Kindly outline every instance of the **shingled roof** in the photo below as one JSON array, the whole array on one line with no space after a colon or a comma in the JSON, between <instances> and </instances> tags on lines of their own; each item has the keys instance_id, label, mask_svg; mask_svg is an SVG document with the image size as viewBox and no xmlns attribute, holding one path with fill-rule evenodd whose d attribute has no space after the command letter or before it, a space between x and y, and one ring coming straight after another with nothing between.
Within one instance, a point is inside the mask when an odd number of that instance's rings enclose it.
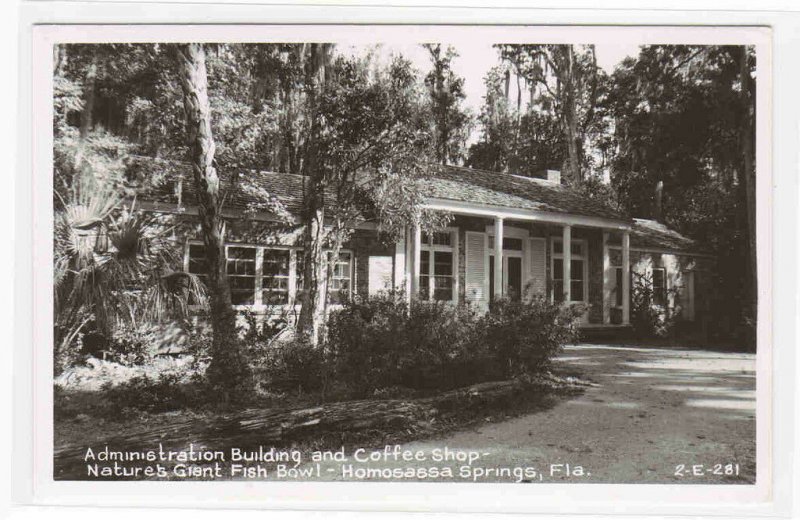
<instances>
[{"instance_id":1,"label":"shingled roof","mask_svg":"<svg viewBox=\"0 0 800 520\"><path fill-rule=\"evenodd\" d=\"M612 219L631 223L630 219L599 202L586 198L570 187L541 179L455 166L436 166L432 177L422 181L426 196L431 198L474 203L511 208ZM223 178L221 187L226 196L226 208L245 209L264 202L264 194L268 194L280 201L288 212L298 214L302 209L305 178L301 175L261 171L249 171L242 174L232 190L230 180ZM196 205L194 182L190 166L185 163L138 158L128 166L137 177L145 169L149 175L154 168L167 173L160 176L165 180L146 193L139 194L141 199L170 204L178 204L178 190L182 205ZM662 249L688 253L701 253L709 251L695 241L653 220L633 219L631 242L633 247ZM337 195L332 191L326 194L326 207L335 208Z\"/></svg>"},{"instance_id":2,"label":"shingled roof","mask_svg":"<svg viewBox=\"0 0 800 520\"><path fill-rule=\"evenodd\" d=\"M661 223L653 220L634 218L634 223L631 232L631 245L640 248L662 249L679 252L688 253L707 253L711 251L695 241L683 235Z\"/></svg>"},{"instance_id":3,"label":"shingled roof","mask_svg":"<svg viewBox=\"0 0 800 520\"><path fill-rule=\"evenodd\" d=\"M598 201L588 199L569 187L543 179L527 177L470 168L451 166L441 166L433 178L424 181L430 197L440 199L483 204L519 209L525 209L564 214L568 214L628 221L624 216Z\"/></svg>"}]
</instances>

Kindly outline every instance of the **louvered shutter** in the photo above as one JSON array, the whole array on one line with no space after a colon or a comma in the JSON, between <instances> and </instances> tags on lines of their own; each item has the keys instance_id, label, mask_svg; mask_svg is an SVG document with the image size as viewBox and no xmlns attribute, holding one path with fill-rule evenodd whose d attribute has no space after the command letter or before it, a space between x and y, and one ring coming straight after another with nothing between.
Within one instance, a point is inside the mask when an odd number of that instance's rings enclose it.
<instances>
[{"instance_id":1,"label":"louvered shutter","mask_svg":"<svg viewBox=\"0 0 800 520\"><path fill-rule=\"evenodd\" d=\"M465 296L468 301L479 304L486 301L484 282L486 278L485 253L486 241L486 237L484 233L467 231L466 234L466 247L465 254L466 258L465 281Z\"/></svg>"},{"instance_id":2,"label":"louvered shutter","mask_svg":"<svg viewBox=\"0 0 800 520\"><path fill-rule=\"evenodd\" d=\"M531 294L544 296L546 289L546 267L545 238L530 238L530 260L529 264L530 268L530 282Z\"/></svg>"}]
</instances>

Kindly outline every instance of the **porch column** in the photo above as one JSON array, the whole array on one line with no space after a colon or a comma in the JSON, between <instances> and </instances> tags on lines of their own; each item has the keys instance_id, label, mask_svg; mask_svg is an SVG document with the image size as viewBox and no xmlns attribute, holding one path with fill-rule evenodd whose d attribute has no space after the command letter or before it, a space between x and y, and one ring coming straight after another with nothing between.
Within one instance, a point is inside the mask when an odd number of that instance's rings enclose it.
<instances>
[{"instance_id":1,"label":"porch column","mask_svg":"<svg viewBox=\"0 0 800 520\"><path fill-rule=\"evenodd\" d=\"M630 325L630 235L628 231L624 231L622 239L622 312L622 317L623 325Z\"/></svg>"},{"instance_id":2,"label":"porch column","mask_svg":"<svg viewBox=\"0 0 800 520\"><path fill-rule=\"evenodd\" d=\"M421 245L421 229L419 224L415 224L412 231L413 253L412 271L411 275L412 283L412 290L411 295L415 298L419 296L420 284Z\"/></svg>"},{"instance_id":3,"label":"porch column","mask_svg":"<svg viewBox=\"0 0 800 520\"><path fill-rule=\"evenodd\" d=\"M567 303L571 302L571 226L565 224L562 229L562 258L563 268L562 275L563 281L564 301Z\"/></svg>"},{"instance_id":4,"label":"porch column","mask_svg":"<svg viewBox=\"0 0 800 520\"><path fill-rule=\"evenodd\" d=\"M494 223L494 292L493 299L501 299L503 295L503 238L504 228L503 230L504 221L502 217L496 217Z\"/></svg>"},{"instance_id":5,"label":"porch column","mask_svg":"<svg viewBox=\"0 0 800 520\"><path fill-rule=\"evenodd\" d=\"M611 284L611 269L608 245L609 232L604 230L602 234L603 273L602 294L603 324L610 324L610 293L609 289Z\"/></svg>"},{"instance_id":6,"label":"porch column","mask_svg":"<svg viewBox=\"0 0 800 520\"><path fill-rule=\"evenodd\" d=\"M403 285L406 301L410 302L412 296L413 274L413 269L412 264L414 255L413 250L413 234L410 227L405 228L403 245L404 249L404 262Z\"/></svg>"}]
</instances>

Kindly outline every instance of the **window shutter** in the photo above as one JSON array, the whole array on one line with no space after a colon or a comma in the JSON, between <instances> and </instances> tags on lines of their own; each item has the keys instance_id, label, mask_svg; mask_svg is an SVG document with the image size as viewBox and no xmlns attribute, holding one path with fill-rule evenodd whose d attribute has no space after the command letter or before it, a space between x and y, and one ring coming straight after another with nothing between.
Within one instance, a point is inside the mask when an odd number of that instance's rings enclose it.
<instances>
[{"instance_id":1,"label":"window shutter","mask_svg":"<svg viewBox=\"0 0 800 520\"><path fill-rule=\"evenodd\" d=\"M546 289L546 270L545 266L546 262L545 243L545 238L530 238L530 288L532 295L537 295L544 296Z\"/></svg>"},{"instance_id":2,"label":"window shutter","mask_svg":"<svg viewBox=\"0 0 800 520\"><path fill-rule=\"evenodd\" d=\"M465 254L466 258L465 273L465 294L466 300L475 303L485 302L487 300L484 287L485 275L486 270L485 261L485 257L486 237L484 233L467 231L466 234L466 249Z\"/></svg>"}]
</instances>

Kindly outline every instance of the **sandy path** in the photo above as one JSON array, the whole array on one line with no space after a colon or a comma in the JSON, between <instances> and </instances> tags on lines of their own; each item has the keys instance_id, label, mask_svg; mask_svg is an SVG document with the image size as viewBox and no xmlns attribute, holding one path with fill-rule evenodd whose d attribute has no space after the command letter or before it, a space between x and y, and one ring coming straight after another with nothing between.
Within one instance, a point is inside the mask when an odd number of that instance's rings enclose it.
<instances>
[{"instance_id":1,"label":"sandy path","mask_svg":"<svg viewBox=\"0 0 800 520\"><path fill-rule=\"evenodd\" d=\"M464 481L459 472L464 463L456 461L438 462L431 461L436 449L471 450L481 455L469 471L466 482L475 479L475 468L528 467L536 469L536 475L525 480L546 482L689 483L748 483L755 479L755 355L722 352L587 345L567 347L558 362L564 370L577 373L598 384L579 397L562 401L549 410L450 434L442 438L409 443L402 446L402 450L422 451L427 460L421 462L383 461L358 464L353 468L388 469L450 467L455 477L441 480ZM320 478L352 480L352 476L343 476L339 462L324 462L320 467ZM517 476L480 476L477 481L516 481ZM569 464L572 473L581 465L584 476L568 475L565 466L557 466L553 474L550 465ZM674 475L680 464L684 466L683 476Z\"/></svg>"}]
</instances>

